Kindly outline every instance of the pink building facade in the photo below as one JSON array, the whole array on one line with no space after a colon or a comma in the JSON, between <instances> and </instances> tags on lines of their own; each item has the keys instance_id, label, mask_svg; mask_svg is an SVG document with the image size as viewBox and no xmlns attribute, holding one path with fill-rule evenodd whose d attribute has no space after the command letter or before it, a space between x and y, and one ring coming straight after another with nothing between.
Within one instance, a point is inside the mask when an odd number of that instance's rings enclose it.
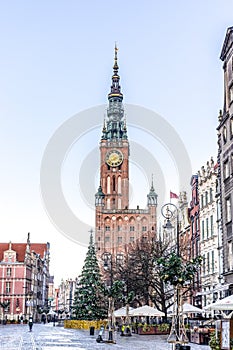
<instances>
[{"instance_id":1,"label":"pink building facade","mask_svg":"<svg viewBox=\"0 0 233 350\"><path fill-rule=\"evenodd\" d=\"M4 322L6 321L11 322L28 319L31 314L36 322L40 320L40 316L48 307L49 264L49 243L30 243L30 235L28 234L27 243L0 243L0 307L1 321Z\"/></svg>"}]
</instances>

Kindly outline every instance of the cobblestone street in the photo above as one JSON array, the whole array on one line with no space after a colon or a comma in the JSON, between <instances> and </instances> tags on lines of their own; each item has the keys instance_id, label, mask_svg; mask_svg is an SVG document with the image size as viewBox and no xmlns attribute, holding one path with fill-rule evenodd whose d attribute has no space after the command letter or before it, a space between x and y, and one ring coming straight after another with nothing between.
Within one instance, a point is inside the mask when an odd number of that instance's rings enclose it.
<instances>
[{"instance_id":1,"label":"cobblestone street","mask_svg":"<svg viewBox=\"0 0 233 350\"><path fill-rule=\"evenodd\" d=\"M118 333L116 339L116 344L111 344L97 343L96 339L99 331L95 331L95 335L91 336L89 331L76 330L72 329L65 329L62 327L55 326L51 323L46 325L38 324L34 324L32 332L30 333L27 325L0 325L0 349L15 350L66 350L82 350L80 349L93 350L97 349L104 350L114 349L135 350L172 350L172 345L167 343L166 340L167 336L145 335L137 335L135 334L131 337L121 337ZM190 344L191 350L210 350L210 346Z\"/></svg>"}]
</instances>

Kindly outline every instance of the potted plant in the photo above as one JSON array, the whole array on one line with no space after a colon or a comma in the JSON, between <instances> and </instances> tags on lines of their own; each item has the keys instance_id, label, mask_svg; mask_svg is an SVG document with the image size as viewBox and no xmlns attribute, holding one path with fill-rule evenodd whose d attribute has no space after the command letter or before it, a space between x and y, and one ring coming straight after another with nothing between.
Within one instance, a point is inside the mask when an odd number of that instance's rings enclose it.
<instances>
[{"instance_id":1,"label":"potted plant","mask_svg":"<svg viewBox=\"0 0 233 350\"><path fill-rule=\"evenodd\" d=\"M155 334L154 328L153 325L149 325L145 323L146 324L139 324L138 327L138 334Z\"/></svg>"},{"instance_id":2,"label":"potted plant","mask_svg":"<svg viewBox=\"0 0 233 350\"><path fill-rule=\"evenodd\" d=\"M170 329L170 325L166 323L163 323L156 326L156 327L158 331L158 332L168 334Z\"/></svg>"},{"instance_id":3,"label":"potted plant","mask_svg":"<svg viewBox=\"0 0 233 350\"><path fill-rule=\"evenodd\" d=\"M211 332L210 337L209 345L211 348L211 350L220 350L220 341L218 335L217 338L215 332Z\"/></svg>"}]
</instances>

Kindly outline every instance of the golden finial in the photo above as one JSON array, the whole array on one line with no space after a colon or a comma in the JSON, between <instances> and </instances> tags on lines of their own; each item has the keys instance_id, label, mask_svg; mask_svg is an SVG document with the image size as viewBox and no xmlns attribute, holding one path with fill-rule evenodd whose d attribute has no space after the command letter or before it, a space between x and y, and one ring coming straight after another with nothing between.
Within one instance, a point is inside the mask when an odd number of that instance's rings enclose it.
<instances>
[{"instance_id":1,"label":"golden finial","mask_svg":"<svg viewBox=\"0 0 233 350\"><path fill-rule=\"evenodd\" d=\"M116 41L115 44L115 51L114 64L114 68L113 66L114 70L116 70L116 72L115 72L116 74L118 69L117 58L117 53L118 49Z\"/></svg>"},{"instance_id":2,"label":"golden finial","mask_svg":"<svg viewBox=\"0 0 233 350\"><path fill-rule=\"evenodd\" d=\"M218 119L219 122L221 122L223 117L222 112L222 111L220 108Z\"/></svg>"}]
</instances>

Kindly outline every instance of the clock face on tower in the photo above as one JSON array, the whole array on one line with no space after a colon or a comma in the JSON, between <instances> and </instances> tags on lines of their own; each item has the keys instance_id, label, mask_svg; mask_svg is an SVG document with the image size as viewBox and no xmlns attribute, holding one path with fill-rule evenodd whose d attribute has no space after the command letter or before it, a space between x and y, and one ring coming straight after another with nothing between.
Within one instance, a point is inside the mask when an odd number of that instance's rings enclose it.
<instances>
[{"instance_id":1,"label":"clock face on tower","mask_svg":"<svg viewBox=\"0 0 233 350\"><path fill-rule=\"evenodd\" d=\"M108 152L106 156L106 162L109 166L113 167L116 167L120 165L123 161L123 155L121 151L117 150L112 150Z\"/></svg>"}]
</instances>

